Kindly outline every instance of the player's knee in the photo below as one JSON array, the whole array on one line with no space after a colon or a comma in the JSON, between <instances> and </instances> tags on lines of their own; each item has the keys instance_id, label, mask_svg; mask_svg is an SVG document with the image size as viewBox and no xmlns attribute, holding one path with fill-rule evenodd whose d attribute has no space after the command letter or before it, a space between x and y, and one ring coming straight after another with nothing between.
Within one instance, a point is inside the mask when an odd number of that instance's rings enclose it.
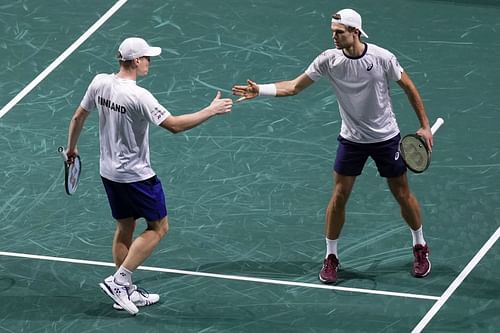
<instances>
[{"instance_id":1,"label":"player's knee","mask_svg":"<svg viewBox=\"0 0 500 333\"><path fill-rule=\"evenodd\" d=\"M160 230L159 232L162 238L168 233L169 227L168 219L166 218L164 218L160 223Z\"/></svg>"},{"instance_id":2,"label":"player's knee","mask_svg":"<svg viewBox=\"0 0 500 333\"><path fill-rule=\"evenodd\" d=\"M341 191L335 191L335 192L332 197L330 203L332 209L344 209L347 203L348 195L344 193Z\"/></svg>"},{"instance_id":3,"label":"player's knee","mask_svg":"<svg viewBox=\"0 0 500 333\"><path fill-rule=\"evenodd\" d=\"M156 231L160 237L161 238L163 238L168 232L169 227L168 220L166 217L158 222Z\"/></svg>"},{"instance_id":4,"label":"player's knee","mask_svg":"<svg viewBox=\"0 0 500 333\"><path fill-rule=\"evenodd\" d=\"M152 222L148 222L148 229L153 231L158 235L160 239L164 237L168 232L169 228L168 219L169 218L165 217L164 218L158 221Z\"/></svg>"},{"instance_id":5,"label":"player's knee","mask_svg":"<svg viewBox=\"0 0 500 333\"><path fill-rule=\"evenodd\" d=\"M401 190L393 193L393 194L395 198L401 205L405 205L406 206L410 205L416 200L414 196L413 196L411 192L403 190Z\"/></svg>"}]
</instances>

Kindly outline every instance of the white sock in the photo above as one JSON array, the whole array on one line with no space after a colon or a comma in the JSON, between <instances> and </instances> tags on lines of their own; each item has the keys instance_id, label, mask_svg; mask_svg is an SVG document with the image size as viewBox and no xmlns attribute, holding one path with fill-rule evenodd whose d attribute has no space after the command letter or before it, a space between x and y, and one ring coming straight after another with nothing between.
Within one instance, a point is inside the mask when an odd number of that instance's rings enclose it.
<instances>
[{"instance_id":1,"label":"white sock","mask_svg":"<svg viewBox=\"0 0 500 333\"><path fill-rule=\"evenodd\" d=\"M325 259L330 254L335 254L335 255L338 259L337 248L337 239L333 240L331 240L327 238L325 238L326 240L326 246L327 250Z\"/></svg>"},{"instance_id":2,"label":"white sock","mask_svg":"<svg viewBox=\"0 0 500 333\"><path fill-rule=\"evenodd\" d=\"M132 284L132 272L122 266L121 265L115 273L114 276L115 283L126 286L131 286Z\"/></svg>"},{"instance_id":3,"label":"white sock","mask_svg":"<svg viewBox=\"0 0 500 333\"><path fill-rule=\"evenodd\" d=\"M422 225L419 229L415 230L413 230L411 229L413 241L413 246L415 246L417 244L425 245L426 243L424 239L423 234Z\"/></svg>"}]
</instances>

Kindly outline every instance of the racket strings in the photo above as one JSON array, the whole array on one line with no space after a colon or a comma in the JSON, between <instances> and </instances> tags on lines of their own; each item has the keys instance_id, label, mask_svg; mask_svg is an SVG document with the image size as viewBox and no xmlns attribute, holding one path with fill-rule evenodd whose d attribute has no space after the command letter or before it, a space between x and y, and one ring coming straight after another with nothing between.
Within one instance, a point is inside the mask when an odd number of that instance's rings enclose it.
<instances>
[{"instance_id":1,"label":"racket strings","mask_svg":"<svg viewBox=\"0 0 500 333\"><path fill-rule=\"evenodd\" d=\"M421 141L417 139L412 137L408 137L407 139L403 140L402 145L402 150L404 153L404 158L408 166L413 169L418 171L423 170L427 167L429 160L429 155L425 146L421 142Z\"/></svg>"},{"instance_id":2,"label":"racket strings","mask_svg":"<svg viewBox=\"0 0 500 333\"><path fill-rule=\"evenodd\" d=\"M79 157L77 156L71 164L66 164L66 181L65 179L66 190L67 194L71 195L71 194L75 193L76 190L78 186L80 177L81 169L81 162Z\"/></svg>"}]
</instances>

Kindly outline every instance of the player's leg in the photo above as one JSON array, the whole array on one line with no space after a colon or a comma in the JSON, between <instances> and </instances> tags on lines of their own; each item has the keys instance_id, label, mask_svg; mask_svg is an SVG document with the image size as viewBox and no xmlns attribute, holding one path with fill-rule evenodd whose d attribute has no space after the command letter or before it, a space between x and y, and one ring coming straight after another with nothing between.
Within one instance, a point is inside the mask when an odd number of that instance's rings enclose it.
<instances>
[{"instance_id":1,"label":"player's leg","mask_svg":"<svg viewBox=\"0 0 500 333\"><path fill-rule=\"evenodd\" d=\"M129 299L135 306L140 307L152 305L158 302L160 298L159 294L150 293L143 289L132 283L132 274L138 266L144 262L158 245L168 231L168 217L166 216L158 221L148 221L146 230L137 237L131 244L127 250L127 254L122 263L113 276L115 282L127 284L128 288ZM124 309L120 304L114 303L113 307L118 310ZM133 232L133 228L127 228L127 232ZM127 241L130 234L125 235Z\"/></svg>"},{"instance_id":2,"label":"player's leg","mask_svg":"<svg viewBox=\"0 0 500 333\"><path fill-rule=\"evenodd\" d=\"M345 221L345 214L347 202L355 182L356 176L346 176L334 172L334 187L326 211L325 235L327 239L334 240L338 239Z\"/></svg>"},{"instance_id":3,"label":"player's leg","mask_svg":"<svg viewBox=\"0 0 500 333\"><path fill-rule=\"evenodd\" d=\"M410 226L413 240L413 247L414 261L412 269L412 274L416 277L425 277L431 272L431 263L429 259L429 250L428 245L423 237L423 233L420 206L416 198L410 191L406 173L398 177L388 178L387 180L392 194L393 194L400 206L401 214L405 221Z\"/></svg>"},{"instance_id":4,"label":"player's leg","mask_svg":"<svg viewBox=\"0 0 500 333\"><path fill-rule=\"evenodd\" d=\"M135 223L133 208L129 201L129 197L130 184L117 183L101 176L113 217L117 220L117 224L112 247L113 258L117 269L115 274L109 276L99 283L100 288L117 304L123 309L134 315L139 311L136 305L130 300L131 276L132 272L128 271L121 265L127 256L133 234L133 226Z\"/></svg>"},{"instance_id":5,"label":"player's leg","mask_svg":"<svg viewBox=\"0 0 500 333\"><path fill-rule=\"evenodd\" d=\"M122 266L133 272L149 257L160 242L163 237L167 234L169 225L167 215L158 221L148 221L146 230L135 239L129 249L128 254L123 263Z\"/></svg>"},{"instance_id":6,"label":"player's leg","mask_svg":"<svg viewBox=\"0 0 500 333\"><path fill-rule=\"evenodd\" d=\"M345 211L348 199L352 190L356 177L360 175L367 160L369 155L365 145L351 142L339 136L338 139L338 144L334 166L333 178L334 184L331 197L326 210L326 220L325 233L327 239L336 240L339 236L345 221Z\"/></svg>"},{"instance_id":7,"label":"player's leg","mask_svg":"<svg viewBox=\"0 0 500 333\"><path fill-rule=\"evenodd\" d=\"M325 232L326 238L326 253L322 268L319 274L319 280L325 284L335 283L337 279L337 271L339 267L339 262L337 250L337 242L343 226L345 222L345 213L347 202L356 178L355 176L349 176L341 175L334 171L334 188L326 210Z\"/></svg>"},{"instance_id":8,"label":"player's leg","mask_svg":"<svg viewBox=\"0 0 500 333\"><path fill-rule=\"evenodd\" d=\"M137 237L132 243L128 251L128 253L123 263L114 275L116 282L124 278L129 279L125 283L129 286L128 289L129 297L130 301L134 303L135 306L140 307L152 305L158 302L160 298L160 295L147 292L146 290L138 287L132 283L132 272L146 260L150 256L161 240L168 232L168 217L166 216L158 221L148 221L146 230ZM123 307L119 304L114 303L113 307L118 310L123 310Z\"/></svg>"},{"instance_id":9,"label":"player's leg","mask_svg":"<svg viewBox=\"0 0 500 333\"><path fill-rule=\"evenodd\" d=\"M113 258L115 265L117 268L121 266L127 255L133 240L133 237L136 225L136 219L132 217L128 218L122 219L117 220L115 233L113 241L112 250Z\"/></svg>"},{"instance_id":10,"label":"player's leg","mask_svg":"<svg viewBox=\"0 0 500 333\"><path fill-rule=\"evenodd\" d=\"M368 156L363 145L354 143L344 139L339 136L338 140L339 142L334 167L334 187L326 210L325 229L326 253L322 268L319 274L320 281L324 283L334 283L337 279L337 271L339 267L339 262L337 250L337 243L342 229L345 222L345 213L348 200L357 176L360 175Z\"/></svg>"},{"instance_id":11,"label":"player's leg","mask_svg":"<svg viewBox=\"0 0 500 333\"><path fill-rule=\"evenodd\" d=\"M407 169L400 155L399 150L400 134L395 137L380 143L373 146L371 153L372 157L376 163L379 172L381 176L386 178L391 192L398 203L400 207L400 211L403 218L410 227L413 239L413 252L415 257L413 267L412 274L417 277L422 277L429 274L431 265L428 259L428 248L423 237L422 226L421 211L420 206L416 198L410 191L407 175Z\"/></svg>"},{"instance_id":12,"label":"player's leg","mask_svg":"<svg viewBox=\"0 0 500 333\"><path fill-rule=\"evenodd\" d=\"M117 265L121 262L115 273L104 280L100 285L104 292L116 302L115 308L124 309L133 314L138 312L137 306L142 306L156 303L159 299L159 295L144 293L132 283L132 275L138 266L144 262L168 231L168 222L165 198L160 180L156 176L149 179L133 183L122 184L103 179L103 183L107 192L113 216L118 222L113 243L113 255ZM143 217L148 221L146 230L134 240L132 241L135 224L135 219Z\"/></svg>"},{"instance_id":13,"label":"player's leg","mask_svg":"<svg viewBox=\"0 0 500 333\"><path fill-rule=\"evenodd\" d=\"M412 230L416 230L421 227L421 215L419 203L415 197L410 191L407 176L407 170L399 152L399 148L400 134L395 137L383 142L371 145L370 155L375 162L380 175L387 179L388 185L393 195L401 207L401 215Z\"/></svg>"},{"instance_id":14,"label":"player's leg","mask_svg":"<svg viewBox=\"0 0 500 333\"><path fill-rule=\"evenodd\" d=\"M128 254L123 262L122 266L131 271L133 271L146 260L157 246L168 231L169 226L167 213L166 202L161 182L158 177L155 176L150 179L132 184L134 192L134 199L133 203L136 208L134 210L135 217L144 217L147 222L147 227L132 243L129 249Z\"/></svg>"},{"instance_id":15,"label":"player's leg","mask_svg":"<svg viewBox=\"0 0 500 333\"><path fill-rule=\"evenodd\" d=\"M415 196L410 191L406 172L402 175L395 177L387 178L388 185L394 197L400 206L401 214L404 219L409 226L413 230L418 230L422 226L421 217L421 211L420 206Z\"/></svg>"}]
</instances>

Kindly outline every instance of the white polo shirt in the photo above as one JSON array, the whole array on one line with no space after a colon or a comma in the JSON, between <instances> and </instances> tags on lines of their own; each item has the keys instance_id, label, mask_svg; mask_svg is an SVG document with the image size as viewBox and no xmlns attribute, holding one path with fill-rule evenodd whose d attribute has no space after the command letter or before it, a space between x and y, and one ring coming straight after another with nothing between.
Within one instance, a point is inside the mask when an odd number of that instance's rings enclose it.
<instances>
[{"instance_id":1,"label":"white polo shirt","mask_svg":"<svg viewBox=\"0 0 500 333\"><path fill-rule=\"evenodd\" d=\"M391 52L375 45L367 43L363 54L357 58L350 58L344 55L343 51L338 49L329 49L320 54L310 65L305 72L314 82L322 76L326 76L329 80L337 98L342 122L340 135L347 140L359 143L374 143L387 140L397 135L399 130L393 110L390 94L390 80L399 81L403 70L396 58Z\"/></svg>"},{"instance_id":2,"label":"white polo shirt","mask_svg":"<svg viewBox=\"0 0 500 333\"><path fill-rule=\"evenodd\" d=\"M155 175L150 163L149 140L149 122L158 125L170 115L167 109L163 107L149 91L136 85L134 80L121 79L114 74L98 74L90 84L80 106L89 112L97 108L99 115L100 154L100 176L116 182L129 183L147 179Z\"/></svg>"}]
</instances>

